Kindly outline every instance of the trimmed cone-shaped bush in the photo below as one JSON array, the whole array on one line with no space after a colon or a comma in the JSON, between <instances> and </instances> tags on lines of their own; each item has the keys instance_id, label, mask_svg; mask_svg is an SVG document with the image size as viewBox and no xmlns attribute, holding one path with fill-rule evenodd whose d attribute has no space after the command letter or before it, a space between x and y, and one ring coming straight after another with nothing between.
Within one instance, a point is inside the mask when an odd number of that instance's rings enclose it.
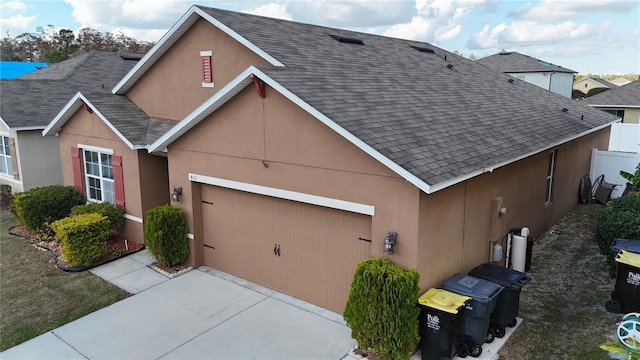
<instances>
[{"instance_id":1,"label":"trimmed cone-shaped bush","mask_svg":"<svg viewBox=\"0 0 640 360\"><path fill-rule=\"evenodd\" d=\"M146 246L152 256L156 258L160 264L167 266L173 266L184 262L189 254L187 239L188 231L183 214L182 209L169 205L164 205L148 210L147 217L144 228Z\"/></svg>"},{"instance_id":2,"label":"trimmed cone-shaped bush","mask_svg":"<svg viewBox=\"0 0 640 360\"><path fill-rule=\"evenodd\" d=\"M72 266L87 265L91 265L101 257L107 249L107 240L109 232L109 224L108 220L105 216L94 213L73 216L56 221L50 225L55 232L56 238L61 244L62 248L61 255Z\"/></svg>"},{"instance_id":3,"label":"trimmed cone-shaped bush","mask_svg":"<svg viewBox=\"0 0 640 360\"><path fill-rule=\"evenodd\" d=\"M408 360L419 341L418 324L419 308L417 304L419 289L418 283L420 274L416 271L411 269L405 269L393 263L387 258L365 260L357 266L346 307L343 316L352 331L352 337L358 342L358 346L362 349L373 349L378 355L388 359Z\"/></svg>"}]
</instances>

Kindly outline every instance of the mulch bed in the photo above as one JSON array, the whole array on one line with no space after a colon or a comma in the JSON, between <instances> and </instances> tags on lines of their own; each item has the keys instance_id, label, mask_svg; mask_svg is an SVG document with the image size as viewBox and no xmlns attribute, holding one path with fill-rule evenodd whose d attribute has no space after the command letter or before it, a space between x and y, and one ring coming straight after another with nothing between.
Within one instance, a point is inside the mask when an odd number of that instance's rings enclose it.
<instances>
[{"instance_id":1,"label":"mulch bed","mask_svg":"<svg viewBox=\"0 0 640 360\"><path fill-rule=\"evenodd\" d=\"M47 250L53 253L56 258L55 262L57 267L65 271L74 272L83 271L104 264L122 257L142 250L146 246L134 242L128 241L121 235L114 233L110 233L107 243L107 249L100 259L93 264L86 266L81 266L73 267L61 257L61 245L54 241L48 242L35 240L37 238L35 233L24 226L17 226L9 229L9 234L15 235L27 239L35 246L41 249Z\"/></svg>"}]
</instances>

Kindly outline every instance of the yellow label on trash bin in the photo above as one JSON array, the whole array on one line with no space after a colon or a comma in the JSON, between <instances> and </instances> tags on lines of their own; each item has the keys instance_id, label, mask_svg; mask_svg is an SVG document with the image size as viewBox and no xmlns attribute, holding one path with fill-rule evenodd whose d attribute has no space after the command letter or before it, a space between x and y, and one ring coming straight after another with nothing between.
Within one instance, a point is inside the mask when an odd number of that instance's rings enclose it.
<instances>
[{"instance_id":1,"label":"yellow label on trash bin","mask_svg":"<svg viewBox=\"0 0 640 360\"><path fill-rule=\"evenodd\" d=\"M470 300L470 297L456 294L442 289L431 288L418 299L419 304L453 314L457 314L460 308L464 306L466 302Z\"/></svg>"}]
</instances>

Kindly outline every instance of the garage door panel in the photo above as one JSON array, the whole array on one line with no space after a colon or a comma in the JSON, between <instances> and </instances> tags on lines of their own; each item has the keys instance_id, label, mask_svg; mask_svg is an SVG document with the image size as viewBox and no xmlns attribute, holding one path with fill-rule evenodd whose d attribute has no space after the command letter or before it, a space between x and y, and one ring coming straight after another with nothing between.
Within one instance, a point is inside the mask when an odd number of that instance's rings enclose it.
<instances>
[{"instance_id":1,"label":"garage door panel","mask_svg":"<svg viewBox=\"0 0 640 360\"><path fill-rule=\"evenodd\" d=\"M216 249L205 248L205 264L332 310L341 313L348 295L355 268L359 262L371 256L371 244L358 238L371 239L371 217L354 213L213 186L203 186L201 191L202 197L202 226L205 244ZM274 247L277 243L281 255L274 254Z\"/></svg>"}]
</instances>

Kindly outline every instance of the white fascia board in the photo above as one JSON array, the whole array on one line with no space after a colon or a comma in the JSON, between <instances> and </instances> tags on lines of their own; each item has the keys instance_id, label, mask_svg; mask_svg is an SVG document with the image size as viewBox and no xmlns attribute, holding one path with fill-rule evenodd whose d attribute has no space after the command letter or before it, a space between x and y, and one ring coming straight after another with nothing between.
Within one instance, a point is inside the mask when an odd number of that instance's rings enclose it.
<instances>
[{"instance_id":1,"label":"white fascia board","mask_svg":"<svg viewBox=\"0 0 640 360\"><path fill-rule=\"evenodd\" d=\"M141 78L165 52L196 22L199 17L195 12L196 6L192 5L149 51L137 63L121 80L115 87L111 90L113 94L124 94L137 80Z\"/></svg>"},{"instance_id":2,"label":"white fascia board","mask_svg":"<svg viewBox=\"0 0 640 360\"><path fill-rule=\"evenodd\" d=\"M154 46L129 72L112 90L112 94L124 94L139 79L147 72L160 57L174 45L199 18L204 19L261 57L274 66L284 66L282 63L237 33L193 4L182 16L165 34Z\"/></svg>"},{"instance_id":3,"label":"white fascia board","mask_svg":"<svg viewBox=\"0 0 640 360\"><path fill-rule=\"evenodd\" d=\"M322 113L268 76L258 69L253 67L252 72L272 88L306 111L360 149L418 188L427 193L431 193L430 185L426 183L371 147L360 139L346 130Z\"/></svg>"},{"instance_id":4,"label":"white fascia board","mask_svg":"<svg viewBox=\"0 0 640 360\"><path fill-rule=\"evenodd\" d=\"M589 104L589 106L593 107L612 108L623 108L621 109L628 108L640 108L640 104L636 105L611 105L609 104L607 105Z\"/></svg>"},{"instance_id":5,"label":"white fascia board","mask_svg":"<svg viewBox=\"0 0 640 360\"><path fill-rule=\"evenodd\" d=\"M284 65L276 59L249 41L245 38L241 36L230 28L219 21L199 8L196 8L195 12L199 14L202 18L206 20L219 29L264 59L274 66L283 67Z\"/></svg>"},{"instance_id":6,"label":"white fascia board","mask_svg":"<svg viewBox=\"0 0 640 360\"><path fill-rule=\"evenodd\" d=\"M249 75L256 69L253 67L249 67L226 85L182 120L170 130L148 147L148 152L152 152L161 151L174 141L184 134L232 98L252 82Z\"/></svg>"},{"instance_id":7,"label":"white fascia board","mask_svg":"<svg viewBox=\"0 0 640 360\"><path fill-rule=\"evenodd\" d=\"M455 178L439 183L431 185L431 190L428 194L441 190L465 181L487 172L492 172L496 169L505 166L534 155L554 148L584 136L603 129L612 125L613 124L621 121L621 119L617 119L617 120L583 132L566 139L554 143L546 147L547 148L537 150L520 156L506 161L477 170L459 177Z\"/></svg>"},{"instance_id":8,"label":"white fascia board","mask_svg":"<svg viewBox=\"0 0 640 360\"><path fill-rule=\"evenodd\" d=\"M60 111L45 128L43 131L43 136L48 136L57 134L60 129L69 119L76 111L82 107L82 101L78 99L82 96L80 92L77 92L74 96Z\"/></svg>"},{"instance_id":9,"label":"white fascia board","mask_svg":"<svg viewBox=\"0 0 640 360\"><path fill-rule=\"evenodd\" d=\"M248 183L241 182L225 179L190 173L188 175L190 181L237 190L283 199L309 204L352 212L371 216L375 215L375 206L347 201L287 190Z\"/></svg>"},{"instance_id":10,"label":"white fascia board","mask_svg":"<svg viewBox=\"0 0 640 360\"><path fill-rule=\"evenodd\" d=\"M56 134L65 123L85 104L132 150L144 149L147 147L141 146L135 146L102 114L100 112L90 101L79 92L78 92L56 116L43 132L44 136Z\"/></svg>"},{"instance_id":11,"label":"white fascia board","mask_svg":"<svg viewBox=\"0 0 640 360\"><path fill-rule=\"evenodd\" d=\"M20 131L28 131L43 130L46 128L43 126L27 126L23 127L18 127L12 128L10 129L17 132Z\"/></svg>"}]
</instances>

